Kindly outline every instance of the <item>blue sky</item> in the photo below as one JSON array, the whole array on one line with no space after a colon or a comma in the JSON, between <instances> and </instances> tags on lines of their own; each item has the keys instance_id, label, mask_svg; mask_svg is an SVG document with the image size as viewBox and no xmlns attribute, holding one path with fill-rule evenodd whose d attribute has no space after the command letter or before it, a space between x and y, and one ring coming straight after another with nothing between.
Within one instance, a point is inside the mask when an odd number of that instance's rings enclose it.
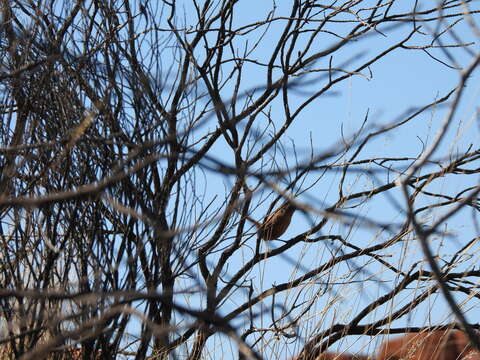
<instances>
[{"instance_id":1,"label":"blue sky","mask_svg":"<svg viewBox=\"0 0 480 360\"><path fill-rule=\"evenodd\" d=\"M328 95L321 97L305 108L288 130L283 140L289 156L293 157L293 143L300 159L308 159L311 151L320 154L338 145L342 132L346 138L358 131L368 111L370 117L366 127L374 128L388 124L445 95L455 87L459 78L459 72L435 61L424 52L416 50L398 49L375 63L361 75L353 76L333 87ZM333 286L316 304L316 311L304 327L319 325L320 319L327 325L331 321L346 321L369 302L393 287L394 281L378 264L370 263L357 278L366 280L352 285ZM434 136L446 114L448 103L424 113L413 122L369 143L358 158L398 156L417 157ZM452 126L434 157L441 158L451 153L466 151L469 145L478 143L478 127L477 110L480 90L477 70L470 80L463 101ZM386 36L372 36L358 41L336 53L333 59L334 66L349 60L348 70L354 69L355 65L375 56L411 31L411 25L405 25L385 32ZM453 320L441 296L432 296L430 300L397 322L395 326L438 324ZM288 280L294 266L284 258L277 258L261 264L255 277L259 291ZM287 253L291 260L300 260L302 266L308 269L327 261L331 252L344 251L338 245L316 243L298 247ZM333 203L336 199L339 178L338 174L323 177L302 199L311 206L323 209ZM376 200L363 204L354 212L382 222L399 222L403 213L387 197L381 196ZM445 254L451 254L475 234L471 220L465 221L465 213L451 220L447 226L457 236L445 239L440 249L438 240L434 246ZM340 233L359 246L374 243L384 236L375 229L364 228L360 219L355 226L347 228L340 222L324 229L324 234ZM422 261L422 255L415 241L395 246L390 259L393 264L402 263L407 270L407 264ZM259 2L252 11L250 2L241 2L235 17L238 23L248 23L263 15L262 11L269 8L271 2ZM373 352L378 343L365 336L347 338L336 344L341 350ZM297 212L289 229L282 239L287 239L305 231L309 225L305 217ZM252 66L243 79L245 88L262 87L263 72ZM229 181L223 177L208 173L208 194L219 195L218 189L229 188ZM291 103L299 102L326 83L319 75L319 80L301 88L296 99L292 95ZM435 185L436 190L451 194L465 187L465 183L451 182L446 179ZM366 187L370 180L365 175L357 174L346 181L352 192ZM281 126L284 116L280 101L274 102L270 110L277 127ZM466 23L456 26L456 32L466 42L477 40ZM462 49L452 49L452 53L460 65L466 67L473 58ZM262 44L252 55L256 60L269 55L272 48ZM231 159L231 151L218 145L218 158L227 162ZM429 42L429 36L414 36L408 45L422 45ZM468 315L473 322L480 314L473 300L468 305L473 306ZM252 215L260 220L268 207L268 201ZM448 61L440 49L429 49L430 53L444 61ZM296 352L302 344L298 343L280 351L284 354ZM398 190L391 190L390 195L404 206L404 202ZM345 264L333 270L331 275L341 277L345 270ZM323 311L334 299L341 299L328 313ZM319 59L319 66L327 68L330 58ZM389 310L388 306L377 310L379 318ZM269 40L274 47L276 31L271 31ZM328 46L328 35L325 43L314 47L315 51ZM366 264L355 262L348 265L361 269ZM478 259L478 247L473 247L471 256ZM411 297L396 300L395 305L410 301ZM275 345L265 344L266 351L275 351ZM279 7L288 8L288 2L278 2ZM312 173L307 183L317 181ZM433 211L428 219L433 219L439 214ZM478 41L471 49L478 52ZM479 180L470 178L465 181L474 183ZM412 1L404 2L406 7L411 7ZM385 176L379 176L381 183L385 182ZM268 299L264 305L266 310L270 304ZM237 264L231 264L232 273ZM411 296L419 291L412 289ZM213 348L218 345L211 339ZM227 99L229 87L224 92ZM424 2L425 7L433 2ZM275 243L264 245L275 247Z\"/></svg>"},{"instance_id":2,"label":"blue sky","mask_svg":"<svg viewBox=\"0 0 480 360\"><path fill-rule=\"evenodd\" d=\"M354 74L305 107L283 137L285 159L271 151L262 158L265 163L277 162L279 169L292 168L295 157L301 162L307 162L311 154L320 155L333 149L340 149L343 137L347 139L360 130L368 112L368 119L361 136L403 118L415 110L444 96L458 84L459 70L451 69L434 60L421 50L397 49L358 74ZM332 322L346 322L368 303L393 287L396 279L381 266L367 257L334 268L318 279L316 286L303 289L302 297L307 301L319 287L326 290L310 310L308 320L299 324L300 336L310 336L314 327L326 328ZM448 109L448 103L427 111L410 123L372 141L362 150L357 159L376 157L417 157L433 139ZM335 243L300 244L287 253L288 257L274 258L260 264L250 275L257 293L298 276L304 271L324 263L334 255L348 250ZM384 223L398 224L403 218L404 201L398 189L391 189L388 196L362 203L350 211L359 216L351 227L331 220L321 234L340 234L358 246L370 245L389 237L387 233L366 227L362 216ZM330 65L351 71L367 60L373 58L405 37L413 29L411 24L399 24L394 28L378 28L384 35L374 33L350 43L330 57L321 58L314 64L326 70ZM434 157L441 158L464 151L472 144L478 144L479 122L477 116L480 89L477 70L470 80L459 110L448 133ZM319 171L308 174L304 187L313 186L298 200L320 211L337 201L340 173L331 172L325 175ZM233 180L221 174L205 170L197 172L196 186L204 202L219 206L230 190ZM430 300L397 322L395 326L436 324L452 320L440 296L432 296ZM468 210L449 221L448 228L455 236L438 239L433 245L447 256L476 234ZM234 27L262 20L275 2L244 0L235 5ZM280 95L258 116L254 125L259 131L267 130L259 141L267 142L274 128L282 126L285 116ZM291 89L290 104L293 110L309 96L323 87L328 79L327 72L311 74ZM422 255L413 239L389 249L388 260L406 270L409 264L422 261ZM268 59L286 21L280 19L272 24L262 42L249 54L249 58L262 62ZM363 172L354 172L346 179L345 192L356 192L395 179L396 173L380 174L375 180ZM245 95L254 95L253 89L265 87L265 67L245 64L241 88ZM166 48L162 55L162 74L154 74L168 87L177 74L179 55L174 49ZM368 337L350 337L337 343L341 350L373 352L377 344ZM177 1L178 27L195 28L197 21L190 1ZM296 353L303 343L299 342L287 345L273 340L259 345L268 359L271 353L280 353L286 356ZM251 256L256 238L252 225L249 240L229 265L226 279ZM455 194L457 190L478 182L477 178L470 177L451 182L450 178L438 181L433 188L444 193ZM290 227L281 239L288 239L305 231L310 227L307 217L297 211ZM212 337L208 342L214 359L216 352L225 352L221 358L228 358L236 346ZM251 215L255 219L261 220L274 196L260 190L256 199L261 203ZM478 40L465 21L454 28L464 42L477 41L470 49L479 52ZM212 153L218 160L230 165L234 164L231 150L220 140ZM237 51L249 46L263 35L261 27L233 43L233 48ZM326 49L339 39L330 33L323 33L312 47L312 53ZM426 35L416 35L406 44L413 47L428 44L431 40L429 25L423 24ZM245 301L245 292L239 291L237 296L231 297L219 311L224 314ZM465 68L473 58L466 51L457 48L450 50L459 64ZM218 124L212 115L196 133L197 140ZM344 35L352 28L350 23L337 23L328 26L327 30ZM291 1L277 1L277 16L289 16ZM278 300L288 307L298 290L279 294ZM411 9L415 1L396 2L391 12ZM356 283L342 284L345 274L357 270ZM233 90L233 82L222 89L223 100L228 103ZM421 289L412 289L408 296L396 300L395 306L411 299ZM450 61L440 49L428 49L430 53L444 61ZM470 264L478 262L478 246L472 248ZM469 315L473 320L480 315L473 300ZM272 302L268 298L256 311L267 310ZM376 310L379 317L390 311L389 305ZM184 301L194 305L203 300L191 296ZM431 211L425 221L435 219L441 212ZM266 318L255 325L268 327L271 321ZM149 50L146 42L140 49L148 58ZM436 1L422 1L421 6L434 6ZM262 244L263 248L280 246L272 242ZM224 65L225 77L234 63ZM321 218L312 212L309 216L316 222ZM454 41L447 34L443 42ZM201 45L196 56L203 57ZM346 21L354 16L342 15ZM162 32L162 41L169 36ZM327 288L327 282L337 284ZM399 3L406 9L397 9ZM268 123L268 113L273 123ZM303 48L300 40L298 50ZM405 161L405 167L412 161Z\"/></svg>"},{"instance_id":3,"label":"blue sky","mask_svg":"<svg viewBox=\"0 0 480 360\"><path fill-rule=\"evenodd\" d=\"M423 50L398 48L358 73L353 73L358 66L377 56L412 32L412 23L396 23L394 27L382 27L351 42L334 53L319 59L304 70L321 69L304 77L291 77L289 104L293 113L308 98L328 84L330 67L343 70L330 72L334 79L348 71L352 74L303 108L281 139L281 145L262 156L262 165L269 170L294 170L296 163L308 164L310 158L341 149L356 133L361 140L371 132L405 118L414 111L444 96L458 85L461 69L453 69L435 60ZM279 293L272 313L277 319L298 299L303 302L316 298L296 328L299 337L293 341L269 335L254 346L268 359L280 354L282 359L297 354L305 339L335 323L347 323L365 306L394 287L400 279L372 257L364 256L340 264L314 278L303 286ZM266 85L266 64L274 48L290 13L291 1L241 0L236 3L233 28L265 20L267 12L275 5L277 19L267 28L263 26L237 37L228 50L239 54L246 48L251 63L244 63L236 114L250 104L248 98L257 96ZM244 287L238 290L221 305L219 313L225 315L248 300L247 285L252 285L255 295L273 286L292 280L340 255L352 251L337 241L327 240L315 243L300 243L285 254L260 263L244 277ZM398 187L368 201L364 198L346 204L344 210L352 215L350 225L332 218L318 235L339 235L357 247L367 247L390 238L390 233L368 225L367 219L395 227L404 220L405 202ZM167 26L168 6L157 21L164 27L157 32L152 29L142 32L151 25L138 9L139 1L129 1L137 14L138 49L161 101L168 106L184 55ZM398 169L407 167L431 144L448 111L449 101L425 112L409 123L370 141L356 159L407 157L402 166L389 163ZM213 231L218 215L212 209L224 210L234 180L232 176L198 167L189 174L180 186L187 202L199 199L198 203L181 208L179 217L188 225L212 202L205 220L213 220L212 226L206 224L204 232ZM452 124L433 158L446 161L467 150L478 148L480 84L478 70L473 73ZM337 201L341 171L312 170L295 192L306 190L296 200L307 206L308 214L298 211L282 241L301 234L320 221L323 211ZM438 260L441 264L478 233L475 213L466 208L443 225L445 233L432 236L432 249L443 256ZM249 137L251 154L256 153L284 123L286 117L282 96L278 95L256 118L253 127L260 137ZM391 326L438 324L453 321L441 295L434 295ZM345 194L363 191L395 180L398 175L395 171L375 173L375 177L366 171L379 169L376 165L366 164L359 167L351 167L343 188ZM412 232L401 242L383 252L383 260L406 271L414 264L427 269L415 237ZM327 49L350 31L356 18L354 13L344 13L337 18L344 21L328 24L312 45L308 56ZM256 228L250 223L242 238L245 242L232 258L222 276L226 281L251 258L257 241ZM438 179L427 190L453 196L466 187L478 185L478 176L450 176ZM343 351L373 353L381 338L373 340L366 336L349 336L331 347ZM178 0L176 26L186 28L190 40L198 23L191 0ZM222 336L209 338L207 359L236 358L236 345ZM255 190L251 216L261 222L276 194L264 185ZM461 48L448 48L456 63L441 49L428 49L429 54L444 62L464 68L473 60L472 54ZM196 89L201 94L205 89L200 82L182 102L187 105L177 118L186 122L200 113L207 100L194 98ZM412 287L393 301L379 308L368 319L380 318L406 304L425 289ZM211 111L202 118L202 125L195 129L189 143L198 142L197 149L219 122ZM476 42L469 47L475 55L479 52L478 36L465 21L455 24L455 34L465 43ZM253 322L258 329L271 327L272 296L252 308L258 314L265 312ZM455 271L469 269L480 262L480 247L475 243L463 256ZM209 155L228 165L234 165L233 151L220 139ZM418 22L424 32L415 34L406 44L411 47L428 45L431 41L432 24ZM469 299L465 306L470 320L475 322L480 316L477 299ZM205 302L204 294L186 295L182 301L200 310ZM446 210L435 208L420 215L419 219L428 225ZM415 0L396 1L390 12L409 11L414 6ZM71 56L80 54L84 39L77 33L72 38ZM222 100L229 106L235 83L231 81L221 89ZM140 114L149 119L136 119L132 111L132 122L155 124L164 116L148 118L151 114ZM249 325L246 312L232 322L242 330ZM415 204L416 208L442 200L426 195ZM199 284L189 278L177 282L177 291ZM291 177L279 179L269 175L268 179L283 190ZM230 233L223 238L220 247L230 244L236 221L232 220ZM281 246L280 241L261 242L262 251ZM226 80L235 63L224 63L221 78ZM57 2L55 11L67 13L70 2ZM204 43L194 50L199 62L205 57ZM301 52L307 42L306 32L294 50ZM442 37L444 44L456 44L457 40L448 34ZM436 0L419 1L422 8L435 6ZM136 334L141 320L132 320L131 333ZM339 163L349 160L356 146L344 156L337 159ZM188 320L178 316L178 325L188 327ZM374 6L378 0L361 1L362 6ZM424 173L438 168L427 165L418 172ZM252 175L247 181L253 187L259 180ZM217 33L213 31L205 36L213 43ZM206 241L209 237L199 230L197 238ZM211 264L218 258L220 250L209 258ZM240 133L245 130L245 120L237 126ZM318 165L333 163L334 155ZM192 262L198 249L189 249ZM274 72L274 80L281 75L278 67ZM246 341L253 344L256 336L249 336ZM133 131L133 125L126 125L125 132ZM250 171L259 170L261 164L255 164ZM457 296L458 301L464 301L466 296ZM143 291L140 274L138 287ZM134 96L136 89L124 96ZM157 167L165 166L162 158ZM97 13L99 23L105 20ZM446 18L451 25L456 19ZM316 29L313 22L306 27ZM471 3L478 8L478 0Z\"/></svg>"}]
</instances>

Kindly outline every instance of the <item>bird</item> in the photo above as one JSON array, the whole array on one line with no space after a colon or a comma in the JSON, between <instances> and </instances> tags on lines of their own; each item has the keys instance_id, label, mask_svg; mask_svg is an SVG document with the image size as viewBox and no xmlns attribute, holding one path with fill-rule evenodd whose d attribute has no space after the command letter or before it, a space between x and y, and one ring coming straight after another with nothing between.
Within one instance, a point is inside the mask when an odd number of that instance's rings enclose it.
<instances>
[{"instance_id":1,"label":"bird","mask_svg":"<svg viewBox=\"0 0 480 360\"><path fill-rule=\"evenodd\" d=\"M287 201L282 205L270 215L266 216L264 222L258 226L258 234L261 239L266 240L273 240L277 239L284 234L290 224L291 220L293 214L297 208L292 202Z\"/></svg>"}]
</instances>

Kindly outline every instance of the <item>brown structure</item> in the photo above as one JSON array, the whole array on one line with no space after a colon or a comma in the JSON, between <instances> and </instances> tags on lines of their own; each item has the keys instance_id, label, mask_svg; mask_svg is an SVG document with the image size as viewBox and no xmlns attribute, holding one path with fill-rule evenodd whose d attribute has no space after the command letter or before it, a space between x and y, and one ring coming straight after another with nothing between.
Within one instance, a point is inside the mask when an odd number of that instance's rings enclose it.
<instances>
[{"instance_id":1,"label":"brown structure","mask_svg":"<svg viewBox=\"0 0 480 360\"><path fill-rule=\"evenodd\" d=\"M377 356L372 356L344 353L325 352L316 357L312 353L311 358L304 354L300 357L293 358L292 360L393 360L480 360L480 352L470 342L467 335L463 331L457 330L440 330L417 333L411 333L386 341L382 343L378 352Z\"/></svg>"},{"instance_id":2,"label":"brown structure","mask_svg":"<svg viewBox=\"0 0 480 360\"><path fill-rule=\"evenodd\" d=\"M288 227L291 221L292 216L296 209L296 207L290 202L288 201L283 204L274 212L265 218L264 222L259 226L258 233L259 237L264 240L273 240L277 239L284 234Z\"/></svg>"},{"instance_id":3,"label":"brown structure","mask_svg":"<svg viewBox=\"0 0 480 360\"><path fill-rule=\"evenodd\" d=\"M365 355L356 354L342 353L338 353L326 352L321 354L315 359L318 360L367 360L370 358L369 357Z\"/></svg>"},{"instance_id":4,"label":"brown structure","mask_svg":"<svg viewBox=\"0 0 480 360\"><path fill-rule=\"evenodd\" d=\"M471 346L467 349L461 354L462 360L480 360L480 354L479 350L478 350L472 346Z\"/></svg>"},{"instance_id":5,"label":"brown structure","mask_svg":"<svg viewBox=\"0 0 480 360\"><path fill-rule=\"evenodd\" d=\"M409 360L455 360L459 359L466 360L480 360L480 353L470 343L466 334L459 330L444 330L440 331L435 331L409 334L384 342L381 346L378 355L377 360L398 360L402 359Z\"/></svg>"}]
</instances>

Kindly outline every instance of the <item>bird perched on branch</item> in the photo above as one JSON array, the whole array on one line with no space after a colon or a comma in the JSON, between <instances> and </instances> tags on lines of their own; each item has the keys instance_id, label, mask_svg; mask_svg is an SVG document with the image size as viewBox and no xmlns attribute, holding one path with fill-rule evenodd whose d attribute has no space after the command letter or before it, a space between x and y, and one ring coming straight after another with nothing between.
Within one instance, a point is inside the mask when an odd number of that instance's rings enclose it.
<instances>
[{"instance_id":1,"label":"bird perched on branch","mask_svg":"<svg viewBox=\"0 0 480 360\"><path fill-rule=\"evenodd\" d=\"M277 239L284 234L288 227L291 221L292 216L296 209L297 209L293 203L289 201L287 201L271 214L267 216L262 224L258 225L258 234L261 239L266 240L273 240Z\"/></svg>"}]
</instances>

